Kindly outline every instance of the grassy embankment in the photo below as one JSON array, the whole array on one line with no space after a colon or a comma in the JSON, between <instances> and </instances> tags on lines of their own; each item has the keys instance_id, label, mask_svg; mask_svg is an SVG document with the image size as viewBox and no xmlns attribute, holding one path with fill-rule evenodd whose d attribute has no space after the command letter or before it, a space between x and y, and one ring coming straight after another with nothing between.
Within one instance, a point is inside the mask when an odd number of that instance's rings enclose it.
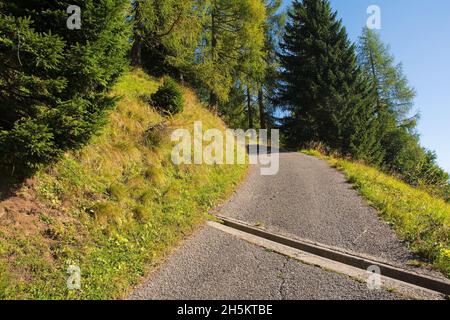
<instances>
[{"instance_id":1,"label":"grassy embankment","mask_svg":"<svg viewBox=\"0 0 450 320\"><path fill-rule=\"evenodd\" d=\"M208 209L224 199L245 174L246 166L209 166L205 165L179 166L173 165L170 158L172 144L169 137L172 130L178 128L187 128L192 132L194 121L202 120L204 130L212 127L224 130L225 126L222 121L204 108L191 90L184 88L185 110L170 121L167 129L149 135L145 133L148 127L162 120L161 116L139 98L143 95L155 92L160 83L138 70L126 73L114 88L111 94L123 97L109 117L109 123L98 137L93 138L92 143L78 152L70 152L52 168L42 171L18 192L18 204L22 203L25 209L0 223L0 299L16 298L35 299L105 299L121 297L157 264L185 236L208 217ZM67 290L68 265L78 265L81 270L82 291Z\"/></svg>"},{"instance_id":2,"label":"grassy embankment","mask_svg":"<svg viewBox=\"0 0 450 320\"><path fill-rule=\"evenodd\" d=\"M315 150L307 150L301 152L324 159L345 174L348 179L355 187L368 201L371 205L378 209L381 215L393 228L401 239L407 242L411 250L423 257L437 269L443 272L446 276L450 278L450 204L442 199L433 196L423 190L411 187L403 182L372 167L356 162L330 156L326 156Z\"/></svg>"}]
</instances>

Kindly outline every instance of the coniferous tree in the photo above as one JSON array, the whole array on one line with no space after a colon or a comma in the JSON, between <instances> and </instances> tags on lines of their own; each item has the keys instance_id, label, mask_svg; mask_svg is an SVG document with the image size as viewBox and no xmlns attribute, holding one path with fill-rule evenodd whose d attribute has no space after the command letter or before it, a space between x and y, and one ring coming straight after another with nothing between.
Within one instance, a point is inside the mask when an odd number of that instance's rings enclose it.
<instances>
[{"instance_id":1,"label":"coniferous tree","mask_svg":"<svg viewBox=\"0 0 450 320\"><path fill-rule=\"evenodd\" d=\"M219 104L219 111L222 117L229 127L234 128L246 128L248 125L248 119L246 110L247 106L247 99L245 90L245 86L237 80L230 90L228 99L226 101Z\"/></svg>"},{"instance_id":2,"label":"coniferous tree","mask_svg":"<svg viewBox=\"0 0 450 320\"><path fill-rule=\"evenodd\" d=\"M105 113L113 104L113 99L105 94L126 64L125 55L128 48L128 25L125 18L129 2L125 0L77 1L41 1L21 0L3 3L0 15L0 163L8 173L27 175L44 165L50 163L65 151L79 146L85 143L103 122ZM67 21L70 15L66 12L69 5L78 5L81 9L81 29L68 30Z\"/></svg>"},{"instance_id":3,"label":"coniferous tree","mask_svg":"<svg viewBox=\"0 0 450 320\"><path fill-rule=\"evenodd\" d=\"M381 138L381 143L385 151L385 155L383 161L384 165L400 173L411 170L415 162L418 162L420 157L425 155L420 150L415 132L417 116L409 117L414 102L415 92L409 85L407 80L403 72L401 64L395 65L395 58L390 54L389 49L381 40L378 34L374 31L367 28L364 28L359 40L358 49L358 62L372 88L372 90L376 97L377 112L382 119Z\"/></svg>"},{"instance_id":4,"label":"coniferous tree","mask_svg":"<svg viewBox=\"0 0 450 320\"><path fill-rule=\"evenodd\" d=\"M252 86L254 82L263 77L265 69L264 53L262 49L264 42L265 7L262 0L169 0L165 1L157 0L135 0L133 4L133 10L132 19L134 28L133 47L131 54L133 65L143 66L152 73L158 76L167 73L175 75L183 74L183 78L194 84L201 93L207 92L209 103L215 110L221 109L226 112L224 107L231 91L237 81L245 82ZM233 94L238 93L234 89Z\"/></svg>"},{"instance_id":5,"label":"coniferous tree","mask_svg":"<svg viewBox=\"0 0 450 320\"><path fill-rule=\"evenodd\" d=\"M261 0L211 0L207 6L204 27L203 38L196 53L196 66L195 70L200 80L209 90L209 103L212 108L217 110L220 102L226 102L235 81L240 80L248 83L250 79L257 77L263 63L263 55L262 48L264 44L264 35L263 30L265 19L265 8Z\"/></svg>"},{"instance_id":6,"label":"coniferous tree","mask_svg":"<svg viewBox=\"0 0 450 320\"><path fill-rule=\"evenodd\" d=\"M148 71L156 76L160 76L164 74L171 74L175 76L185 73L189 73L195 58L195 50L198 45L201 36L204 11L206 4L204 0L135 0L133 6L131 20L133 24L133 43L131 53L132 66L142 66Z\"/></svg>"},{"instance_id":7,"label":"coniferous tree","mask_svg":"<svg viewBox=\"0 0 450 320\"><path fill-rule=\"evenodd\" d=\"M272 116L274 112L273 97L276 91L278 74L279 62L277 54L279 41L286 21L286 17L285 12L280 10L282 4L282 0L266 0L265 3L267 15L265 26L265 41L264 50L266 66L265 74L262 80L257 85L257 96L260 128L274 127L273 126L274 121Z\"/></svg>"},{"instance_id":8,"label":"coniferous tree","mask_svg":"<svg viewBox=\"0 0 450 320\"><path fill-rule=\"evenodd\" d=\"M385 111L394 117L397 124L413 129L415 125L414 120L417 118L409 116L412 110L416 93L414 89L410 86L404 72L401 64L395 64L395 59L390 52L389 47L382 42L378 33L368 28L364 28L358 44L358 63L372 86L376 94L379 111Z\"/></svg>"},{"instance_id":9,"label":"coniferous tree","mask_svg":"<svg viewBox=\"0 0 450 320\"><path fill-rule=\"evenodd\" d=\"M281 47L280 59L282 68L281 83L277 100L289 115L285 120L284 126L288 143L298 146L311 141L321 142L336 150L377 161L380 157L380 149L377 143L377 138L379 122L376 118L374 97L368 90L367 84L363 78L356 62L355 48L349 41L345 29L337 18L337 13L333 12L327 0L305 0L301 1L294 1Z\"/></svg>"},{"instance_id":10,"label":"coniferous tree","mask_svg":"<svg viewBox=\"0 0 450 320\"><path fill-rule=\"evenodd\" d=\"M420 144L419 138L416 132L417 115L411 116L411 112L414 104L415 91L409 84L401 64L396 64L394 56L390 52L389 47L383 43L378 33L365 27L359 40L358 49L358 62L376 97L377 113L381 120L381 127L380 142L384 151L383 164L385 168L399 174L408 182L415 185L423 183L429 185L439 186L443 189L448 183L448 175L436 164L436 157L434 153L424 149Z\"/></svg>"}]
</instances>

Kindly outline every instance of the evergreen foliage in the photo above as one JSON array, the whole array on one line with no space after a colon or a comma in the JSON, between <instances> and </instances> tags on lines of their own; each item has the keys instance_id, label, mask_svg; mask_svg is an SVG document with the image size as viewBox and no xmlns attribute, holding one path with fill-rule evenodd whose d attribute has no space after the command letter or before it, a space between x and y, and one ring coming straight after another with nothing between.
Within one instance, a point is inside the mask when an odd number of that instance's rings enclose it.
<instances>
[{"instance_id":1,"label":"evergreen foliage","mask_svg":"<svg viewBox=\"0 0 450 320\"><path fill-rule=\"evenodd\" d=\"M445 193L445 189L448 185L449 176L436 164L436 155L432 152L425 149L420 145L419 138L416 129L418 115L411 116L416 92L409 84L401 64L396 64L388 46L381 41L379 34L372 30L365 28L359 40L358 49L358 62L376 97L377 113L382 120L381 127L380 144L384 153L382 164L386 169L400 175L404 180L413 185L427 185L436 188L441 193Z\"/></svg>"},{"instance_id":2,"label":"evergreen foliage","mask_svg":"<svg viewBox=\"0 0 450 320\"><path fill-rule=\"evenodd\" d=\"M296 0L293 4L281 45L280 59L281 71L276 101L281 106L284 116L283 125L286 141L290 146L297 147L307 146L312 142L324 144L335 151L382 167L387 171L394 173L413 186L424 185L431 187L432 191L444 196L448 190L449 175L436 164L436 154L423 148L420 144L416 128L418 115L411 116L414 104L415 90L411 88L400 64L395 64L395 60L376 32L365 28L357 46L352 45L343 26L327 0Z\"/></svg>"},{"instance_id":3,"label":"evergreen foliage","mask_svg":"<svg viewBox=\"0 0 450 320\"><path fill-rule=\"evenodd\" d=\"M5 173L27 176L58 158L64 151L79 148L104 124L106 112L114 105L115 98L108 95L108 90L127 65L127 52L133 66L142 66L156 76L168 75L191 84L214 111L218 111L230 126L242 128L262 128L281 127L288 145L296 148L317 142L343 154L378 166L401 177L410 184L431 186L441 196L449 193L448 174L437 165L436 155L421 146L416 128L418 116L413 114L415 91L409 84L400 64L395 64L395 60L376 32L364 28L357 47L350 42L345 29L327 0L294 0L286 25L281 0L105 0L37 2L29 0L0 3L0 165ZM183 97L178 83L169 77L149 101L163 113L174 114L183 110ZM82 30L69 30L66 24L69 4L81 7Z\"/></svg>"},{"instance_id":4,"label":"evergreen foliage","mask_svg":"<svg viewBox=\"0 0 450 320\"><path fill-rule=\"evenodd\" d=\"M114 99L107 96L107 91L126 65L125 54L128 47L128 27L125 18L128 1L123 0L53 1L39 2L26 0L3 3L0 15L0 163L6 172L21 175L29 175L42 166L51 162L67 150L79 147L88 141L91 136L103 123L105 112L113 105ZM68 30L66 22L69 16L66 12L69 5L79 5L82 13L82 30Z\"/></svg>"},{"instance_id":5,"label":"evergreen foliage","mask_svg":"<svg viewBox=\"0 0 450 320\"><path fill-rule=\"evenodd\" d=\"M172 115L182 112L184 103L181 88L172 78L166 78L163 84L151 97L151 102L153 105L155 107L163 113L167 114Z\"/></svg>"},{"instance_id":6,"label":"evergreen foliage","mask_svg":"<svg viewBox=\"0 0 450 320\"><path fill-rule=\"evenodd\" d=\"M355 48L349 41L345 29L332 11L329 2L325 0L305 0L301 1L294 1L281 47L280 59L282 68L278 100L288 115L284 124L287 141L292 146L300 146L312 141L319 141L343 153L355 155L373 161L379 161L382 154L377 142L379 122L376 113L374 97L356 62Z\"/></svg>"}]
</instances>

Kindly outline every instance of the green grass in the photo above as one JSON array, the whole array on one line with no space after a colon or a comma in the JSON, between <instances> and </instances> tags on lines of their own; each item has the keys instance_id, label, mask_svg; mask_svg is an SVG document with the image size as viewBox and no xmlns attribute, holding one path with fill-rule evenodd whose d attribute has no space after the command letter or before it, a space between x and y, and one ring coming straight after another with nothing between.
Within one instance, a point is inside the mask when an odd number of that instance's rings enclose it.
<instances>
[{"instance_id":1,"label":"green grass","mask_svg":"<svg viewBox=\"0 0 450 320\"><path fill-rule=\"evenodd\" d=\"M25 196L38 199L40 212L34 212L25 221L14 224L0 226L0 299L111 299L123 297L141 278L149 273L174 246L208 217L208 210L227 196L245 175L246 166L174 166L170 159L172 143L164 136L152 146L145 138L145 131L150 125L161 122L161 116L142 100L141 96L155 92L160 83L138 69L124 75L111 93L122 97L116 108L110 115L109 123L98 137L82 150L68 153L57 165L38 174L33 185L20 191ZM201 120L205 130L212 127L224 130L225 124L201 105L192 91L184 87L185 108L183 112L172 119L169 124L169 129L186 128L192 131L194 121ZM66 283L68 276L66 272L69 265L78 265L81 269L81 291L68 290Z\"/></svg>"},{"instance_id":2,"label":"green grass","mask_svg":"<svg viewBox=\"0 0 450 320\"><path fill-rule=\"evenodd\" d=\"M443 272L446 276L450 278L450 204L442 199L431 195L425 191L412 187L393 177L385 174L375 168L359 163L339 158L326 156L315 150L304 150L303 153L318 157L326 160L333 166L342 171L348 179L367 200L372 205L377 208L381 215L393 228L397 233L399 237L408 243L410 249L427 260L437 269Z\"/></svg>"}]
</instances>

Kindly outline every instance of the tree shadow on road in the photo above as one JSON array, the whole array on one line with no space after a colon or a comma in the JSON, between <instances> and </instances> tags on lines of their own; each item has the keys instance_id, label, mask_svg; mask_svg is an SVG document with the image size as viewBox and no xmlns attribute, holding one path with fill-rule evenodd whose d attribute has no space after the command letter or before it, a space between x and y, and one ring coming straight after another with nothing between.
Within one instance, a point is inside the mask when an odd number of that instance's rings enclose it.
<instances>
[{"instance_id":1,"label":"tree shadow on road","mask_svg":"<svg viewBox=\"0 0 450 320\"><path fill-rule=\"evenodd\" d=\"M288 150L283 148L277 148L269 146L262 146L258 144L248 144L246 147L247 152L249 156L256 156L260 154L264 154L287 153L292 152Z\"/></svg>"}]
</instances>

